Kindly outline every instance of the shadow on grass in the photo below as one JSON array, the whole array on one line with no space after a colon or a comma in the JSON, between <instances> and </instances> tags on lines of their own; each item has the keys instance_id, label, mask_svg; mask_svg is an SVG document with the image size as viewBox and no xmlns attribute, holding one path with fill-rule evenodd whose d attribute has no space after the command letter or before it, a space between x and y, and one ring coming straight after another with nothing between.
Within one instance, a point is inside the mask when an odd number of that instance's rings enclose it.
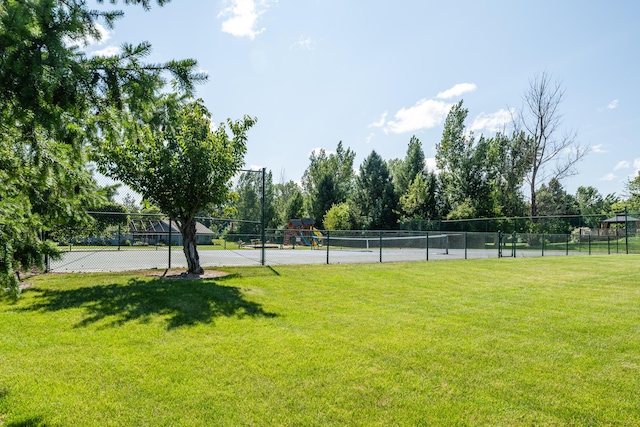
<instances>
[{"instance_id":1,"label":"shadow on grass","mask_svg":"<svg viewBox=\"0 0 640 427\"><path fill-rule=\"evenodd\" d=\"M34 417L28 417L17 421L9 422L5 427L47 427L49 424L45 423L43 418L39 416ZM9 393L8 388L0 386L0 426L4 426L2 412L4 405L4 401L7 397Z\"/></svg>"},{"instance_id":2,"label":"shadow on grass","mask_svg":"<svg viewBox=\"0 0 640 427\"><path fill-rule=\"evenodd\" d=\"M44 422L43 417L32 417L19 421L9 423L6 427L46 427L49 425Z\"/></svg>"},{"instance_id":3,"label":"shadow on grass","mask_svg":"<svg viewBox=\"0 0 640 427\"><path fill-rule=\"evenodd\" d=\"M115 284L85 287L64 290L52 289L31 289L34 294L32 303L22 309L30 311L47 311L51 312L75 308L83 308L87 315L77 326L82 327L105 320L111 326L118 326L130 321L146 322L157 316L167 316L167 329L212 322L219 317L261 317L272 318L277 314L265 311L260 304L247 300L239 288L220 285L212 281L168 280L158 279L149 280L131 279L127 285Z\"/></svg>"}]
</instances>

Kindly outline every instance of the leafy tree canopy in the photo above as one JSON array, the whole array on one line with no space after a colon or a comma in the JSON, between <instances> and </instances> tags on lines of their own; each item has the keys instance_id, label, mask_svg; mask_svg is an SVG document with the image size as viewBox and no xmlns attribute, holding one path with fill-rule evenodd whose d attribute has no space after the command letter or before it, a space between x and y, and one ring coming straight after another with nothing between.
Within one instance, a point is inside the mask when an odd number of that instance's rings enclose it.
<instances>
[{"instance_id":1,"label":"leafy tree canopy","mask_svg":"<svg viewBox=\"0 0 640 427\"><path fill-rule=\"evenodd\" d=\"M100 192L87 167L87 145L99 146L101 138L122 118L118 113L125 110L135 117L144 110L167 81L165 72L171 72L176 89L191 92L194 84L204 80L205 76L194 72L197 64L194 60L171 61L161 64L146 64L142 59L151 51L148 43L122 46L122 53L111 56L89 56L79 46L91 38L99 40L98 21L110 28L124 13L118 10L98 11L90 9L84 0L4 0L0 9L0 176L3 184L0 194L0 244L3 253L0 263L0 285L8 285L17 290L14 270L40 264L44 254L55 255L55 248L41 240L41 236L52 228L74 222L92 221L84 210L101 205L108 195ZM124 0L123 4L137 4L147 9L151 6L150 0ZM160 6L167 0L157 0Z\"/></svg>"},{"instance_id":2,"label":"leafy tree canopy","mask_svg":"<svg viewBox=\"0 0 640 427\"><path fill-rule=\"evenodd\" d=\"M230 180L238 171L243 164L246 151L247 132L257 120L248 116L236 121L228 119L226 123L221 123L212 131L210 114L201 100L187 102L173 95L167 95L160 100L150 115L151 120L147 123L132 120L124 122L119 132L110 134L96 156L101 172L126 184L175 220L183 236L183 247L191 273L201 273L195 239L195 218L198 213L224 203L229 199L231 187Z\"/></svg>"}]
</instances>

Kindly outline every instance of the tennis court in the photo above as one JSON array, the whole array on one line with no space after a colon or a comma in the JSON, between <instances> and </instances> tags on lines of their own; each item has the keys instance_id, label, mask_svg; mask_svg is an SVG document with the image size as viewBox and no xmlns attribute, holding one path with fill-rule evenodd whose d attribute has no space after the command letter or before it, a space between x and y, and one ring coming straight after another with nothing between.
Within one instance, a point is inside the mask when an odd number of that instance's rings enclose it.
<instances>
[{"instance_id":1,"label":"tennis court","mask_svg":"<svg viewBox=\"0 0 640 427\"><path fill-rule=\"evenodd\" d=\"M56 272L82 272L121 271L147 269L166 269L169 265L169 250L131 250L77 251L65 252L60 260L51 261L50 270ZM261 249L242 249L240 250L199 250L200 262L203 267L238 266L250 266L261 265ZM315 250L303 249L292 250L268 249L265 253L265 265L327 264L327 251L322 249ZM334 249L329 252L329 264L350 263L371 263L380 262L380 250L340 250ZM424 250L388 250L383 250L383 262L406 261L425 261L427 256ZM171 250L171 268L187 268L187 263L180 247ZM464 257L463 253L451 250L449 255L440 251L434 250L429 253L429 259L452 259Z\"/></svg>"},{"instance_id":2,"label":"tennis court","mask_svg":"<svg viewBox=\"0 0 640 427\"><path fill-rule=\"evenodd\" d=\"M382 234L369 236L335 235L317 238L313 246L285 246L281 244L268 244L264 250L259 244L237 249L199 249L200 263L204 267L279 265L376 263L381 262L402 262L509 257L528 257L582 255L594 253L612 253L610 245L570 251L567 236L561 236L561 244L533 247L522 242L530 239L530 235L524 235L513 243L502 242L497 233L451 233L445 234L383 236ZM167 246L134 247L130 246L115 247L106 246L102 248L77 248L63 253L61 259L50 262L49 270L55 272L86 272L121 271L151 269L186 268L187 264L181 247L175 245L170 252Z\"/></svg>"}]
</instances>

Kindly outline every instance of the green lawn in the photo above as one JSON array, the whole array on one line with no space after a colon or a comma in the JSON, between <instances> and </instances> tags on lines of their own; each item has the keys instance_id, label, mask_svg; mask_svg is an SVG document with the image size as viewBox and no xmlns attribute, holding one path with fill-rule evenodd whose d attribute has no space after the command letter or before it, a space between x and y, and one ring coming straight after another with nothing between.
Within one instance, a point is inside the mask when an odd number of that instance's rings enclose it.
<instances>
[{"instance_id":1,"label":"green lawn","mask_svg":"<svg viewBox=\"0 0 640 427\"><path fill-rule=\"evenodd\" d=\"M54 274L30 278L32 285L14 305L7 299L0 300L0 426L271 426L508 425L640 425L640 255L525 258L389 264L296 266L232 269L229 278L192 281L157 279L141 273L68 275Z\"/></svg>"}]
</instances>

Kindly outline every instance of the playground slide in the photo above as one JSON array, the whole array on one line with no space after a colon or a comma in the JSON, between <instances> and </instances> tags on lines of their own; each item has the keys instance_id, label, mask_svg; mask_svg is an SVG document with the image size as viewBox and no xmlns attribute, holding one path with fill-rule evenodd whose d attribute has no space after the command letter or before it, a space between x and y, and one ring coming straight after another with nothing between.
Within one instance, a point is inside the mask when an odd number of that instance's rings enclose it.
<instances>
[{"instance_id":1,"label":"playground slide","mask_svg":"<svg viewBox=\"0 0 640 427\"><path fill-rule=\"evenodd\" d=\"M311 227L313 241L315 246L318 246L322 244L322 240L320 240L324 237L323 235L319 230L314 227Z\"/></svg>"},{"instance_id":2,"label":"playground slide","mask_svg":"<svg viewBox=\"0 0 640 427\"><path fill-rule=\"evenodd\" d=\"M311 246L311 244L308 239L304 236L304 233L300 233L301 238L304 243L304 245L309 246Z\"/></svg>"}]
</instances>

